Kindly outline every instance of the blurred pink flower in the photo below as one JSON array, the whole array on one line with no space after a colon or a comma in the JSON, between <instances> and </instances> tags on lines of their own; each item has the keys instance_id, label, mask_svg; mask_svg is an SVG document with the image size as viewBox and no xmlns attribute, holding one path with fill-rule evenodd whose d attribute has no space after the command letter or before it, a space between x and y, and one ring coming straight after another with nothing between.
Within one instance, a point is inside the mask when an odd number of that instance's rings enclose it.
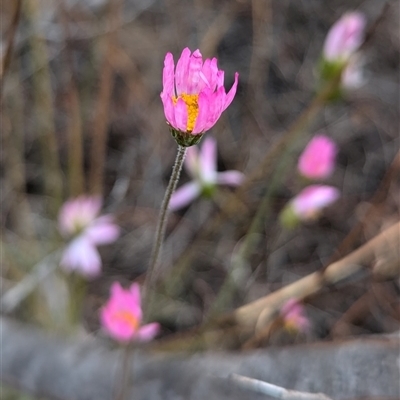
<instances>
[{"instance_id":1,"label":"blurred pink flower","mask_svg":"<svg viewBox=\"0 0 400 400\"><path fill-rule=\"evenodd\" d=\"M158 334L160 327L158 323L150 323L141 327L142 315L140 289L138 283L133 283L128 290L124 290L118 282L114 282L111 287L111 295L108 301L103 307L100 314L101 324L111 337L120 342L128 342L133 340L144 341L150 341Z\"/></svg>"},{"instance_id":2,"label":"blurred pink flower","mask_svg":"<svg viewBox=\"0 0 400 400\"><path fill-rule=\"evenodd\" d=\"M364 39L364 30L366 23L364 15L356 10L345 14L333 25L327 35L324 45L323 55L326 60L330 62L338 62L340 63L347 62L350 57L359 49Z\"/></svg>"},{"instance_id":3,"label":"blurred pink flower","mask_svg":"<svg viewBox=\"0 0 400 400\"><path fill-rule=\"evenodd\" d=\"M220 185L239 186L242 182L245 176L241 172L233 170L222 172L217 172L217 147L216 140L212 137L206 137L200 150L198 146L188 147L185 162L185 167L188 173L194 180L183 185L172 195L169 205L169 210L175 210L186 206L197 197L202 194L211 194L216 185Z\"/></svg>"},{"instance_id":4,"label":"blurred pink flower","mask_svg":"<svg viewBox=\"0 0 400 400\"><path fill-rule=\"evenodd\" d=\"M114 242L119 237L119 228L113 221L112 217L109 215L98 217L102 205L101 198L93 196L82 196L66 201L61 208L58 219L60 232L66 238L71 240L64 251L61 261L61 265L65 270L72 271L76 271L82 275L88 277L95 277L100 273L101 267L101 258L95 246Z\"/></svg>"},{"instance_id":5,"label":"blurred pink flower","mask_svg":"<svg viewBox=\"0 0 400 400\"><path fill-rule=\"evenodd\" d=\"M330 186L318 185L310 185L301 191L291 202L291 208L296 217L302 220L314 219L319 213L322 208L326 207L335 201L340 197L340 193L338 189Z\"/></svg>"},{"instance_id":6,"label":"blurred pink flower","mask_svg":"<svg viewBox=\"0 0 400 400\"><path fill-rule=\"evenodd\" d=\"M316 135L308 144L305 149L299 157L298 168L302 175L310 179L321 179L326 178L331 175L334 169L337 150L336 144L328 137L324 135Z\"/></svg>"},{"instance_id":7,"label":"blurred pink flower","mask_svg":"<svg viewBox=\"0 0 400 400\"><path fill-rule=\"evenodd\" d=\"M217 58L203 60L200 50L195 50L192 55L189 48L184 48L175 68L173 57L171 53L167 53L164 61L163 78L163 90L161 94L166 119L175 138L181 139L179 144L187 147L198 142L199 138L216 123L222 113L230 104L235 96L238 82L238 73L235 73L235 82L227 94L224 87L224 71L217 69ZM193 135L201 135L197 138L193 138Z\"/></svg>"},{"instance_id":8,"label":"blurred pink flower","mask_svg":"<svg viewBox=\"0 0 400 400\"><path fill-rule=\"evenodd\" d=\"M284 322L285 328L291 331L305 332L310 328L310 323L308 319L305 314L305 310L302 304L297 301L296 299L292 298L287 301L282 307L280 311L281 316Z\"/></svg>"}]
</instances>

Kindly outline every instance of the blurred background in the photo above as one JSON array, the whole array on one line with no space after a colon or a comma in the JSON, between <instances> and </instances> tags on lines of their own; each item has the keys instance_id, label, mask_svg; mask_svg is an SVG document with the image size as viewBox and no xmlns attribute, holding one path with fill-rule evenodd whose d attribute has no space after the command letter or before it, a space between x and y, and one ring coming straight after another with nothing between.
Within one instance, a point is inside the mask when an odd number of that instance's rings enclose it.
<instances>
[{"instance_id":1,"label":"blurred background","mask_svg":"<svg viewBox=\"0 0 400 400\"><path fill-rule=\"evenodd\" d=\"M165 0L7 0L2 2L1 141L1 211L2 253L1 286L2 294L32 272L32 268L63 243L57 231L57 213L64 200L83 193L102 194L105 212L114 214L123 232L116 244L102 247L103 274L90 282L84 308L84 325L87 331L99 334L98 310L107 299L111 282L118 279L125 286L134 280L143 282L157 222L158 212L177 151L166 124L160 97L164 56L171 51L176 61L184 47L200 50L205 58L218 57L218 67L225 71L225 88L231 88L235 71L239 72L239 88L233 102L210 133L218 142L218 170L240 170L249 178L239 197L232 189L221 187L213 199L198 199L194 204L170 215L161 261L162 277L157 300L162 304L153 317L161 323L164 337L197 326L207 319L222 287L229 294L217 312L223 313L274 291L344 256L399 219L399 164L395 158L399 148L399 4L395 1L367 0L296 1L250 0L195 0L187 1ZM310 335L291 337L290 341L330 340L351 335L392 332L399 329L399 281L392 279L380 282L361 278L344 286L329 288L307 302L306 310L312 325ZM314 99L317 86L316 71L327 31L345 12L356 9L366 14L368 38L362 49L365 81L361 87L346 93L344 99L319 108L290 145L290 152L284 149L259 172L258 168L277 142L286 134ZM341 198L318 218L291 231L281 228L278 217L281 209L301 188L296 169L298 156L314 133L323 131L339 145L338 165L328 183L340 189ZM64 286L59 278L49 274L39 285L35 295L23 300L13 312L17 318L52 327ZM256 232L248 233L263 196L267 196L267 210ZM231 267L249 233L253 244L238 268ZM285 171L276 177L276 161L285 154ZM222 286L234 269L234 285ZM178 186L190 179L184 170Z\"/></svg>"}]
</instances>

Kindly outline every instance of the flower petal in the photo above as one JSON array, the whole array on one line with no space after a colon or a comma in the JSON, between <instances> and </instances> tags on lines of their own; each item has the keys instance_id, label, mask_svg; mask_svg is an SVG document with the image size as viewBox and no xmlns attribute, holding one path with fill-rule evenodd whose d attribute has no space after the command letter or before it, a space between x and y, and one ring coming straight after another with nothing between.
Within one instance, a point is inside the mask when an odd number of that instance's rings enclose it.
<instances>
[{"instance_id":1,"label":"flower petal","mask_svg":"<svg viewBox=\"0 0 400 400\"><path fill-rule=\"evenodd\" d=\"M191 177L195 179L199 179L200 160L199 159L199 150L198 146L192 146L187 149L184 164L186 170Z\"/></svg>"},{"instance_id":2,"label":"flower petal","mask_svg":"<svg viewBox=\"0 0 400 400\"><path fill-rule=\"evenodd\" d=\"M220 87L219 89L210 96L209 107L209 111L207 119L207 123L205 125L204 131L208 131L212 126L214 126L217 121L221 115L225 101L226 96L224 87Z\"/></svg>"},{"instance_id":3,"label":"flower petal","mask_svg":"<svg viewBox=\"0 0 400 400\"><path fill-rule=\"evenodd\" d=\"M164 96L163 97L163 93L162 92L161 96L164 108L164 112L166 119L171 126L176 127L175 116L175 108L173 102L172 97L168 95Z\"/></svg>"},{"instance_id":4,"label":"flower petal","mask_svg":"<svg viewBox=\"0 0 400 400\"><path fill-rule=\"evenodd\" d=\"M211 59L206 59L203 65L202 72L207 84L206 85L209 89L213 91L216 89L217 85L217 76L218 74L217 59L215 58Z\"/></svg>"},{"instance_id":5,"label":"flower petal","mask_svg":"<svg viewBox=\"0 0 400 400\"><path fill-rule=\"evenodd\" d=\"M197 49L192 54L189 61L187 75L186 79L187 83L187 94L199 94L200 88L204 86L204 82L201 77L200 73L202 69L203 61L202 56L199 50Z\"/></svg>"},{"instance_id":6,"label":"flower petal","mask_svg":"<svg viewBox=\"0 0 400 400\"><path fill-rule=\"evenodd\" d=\"M199 195L201 191L201 187L199 185L196 181L193 181L183 185L179 188L173 193L168 206L169 210L176 210L184 207L194 200Z\"/></svg>"},{"instance_id":7,"label":"flower petal","mask_svg":"<svg viewBox=\"0 0 400 400\"><path fill-rule=\"evenodd\" d=\"M281 316L283 319L284 324L287 328L291 330L295 330L301 332L306 332L310 327L310 322L307 317L305 311L304 306L295 299L291 298L285 303L283 305L280 311Z\"/></svg>"},{"instance_id":8,"label":"flower petal","mask_svg":"<svg viewBox=\"0 0 400 400\"><path fill-rule=\"evenodd\" d=\"M113 216L107 215L98 218L84 231L83 235L89 239L93 244L98 245L106 244L114 242L118 238L120 233L120 229L113 221Z\"/></svg>"},{"instance_id":9,"label":"flower petal","mask_svg":"<svg viewBox=\"0 0 400 400\"><path fill-rule=\"evenodd\" d=\"M188 68L190 60L190 56L191 52L189 48L185 48L182 52L180 57L177 63L175 75L175 79L176 91L178 96L183 93L187 93L187 78Z\"/></svg>"},{"instance_id":10,"label":"flower petal","mask_svg":"<svg viewBox=\"0 0 400 400\"><path fill-rule=\"evenodd\" d=\"M183 99L179 98L176 103L175 108L175 128L183 132L186 132L187 130L188 113L187 106Z\"/></svg>"},{"instance_id":11,"label":"flower petal","mask_svg":"<svg viewBox=\"0 0 400 400\"><path fill-rule=\"evenodd\" d=\"M112 283L110 291L111 293L111 297L113 298L117 298L123 294L124 290L119 282L113 282L113 285Z\"/></svg>"},{"instance_id":12,"label":"flower petal","mask_svg":"<svg viewBox=\"0 0 400 400\"><path fill-rule=\"evenodd\" d=\"M341 84L343 88L348 90L360 88L364 84L365 80L363 66L363 60L355 54L349 59L349 60L346 66L342 72L341 79Z\"/></svg>"},{"instance_id":13,"label":"flower petal","mask_svg":"<svg viewBox=\"0 0 400 400\"><path fill-rule=\"evenodd\" d=\"M127 321L121 318L116 318L116 316L120 310L117 309L111 304L112 298L110 298L109 302L101 309L100 314L100 320L103 327L111 337L121 342L126 342L130 341L133 337L135 333L134 326Z\"/></svg>"},{"instance_id":14,"label":"flower petal","mask_svg":"<svg viewBox=\"0 0 400 400\"><path fill-rule=\"evenodd\" d=\"M321 179L329 177L332 174L335 167L335 160L337 151L337 147L333 140L324 135L315 135L313 139L308 144L300 156L298 163L298 171L304 176L311 179Z\"/></svg>"},{"instance_id":15,"label":"flower petal","mask_svg":"<svg viewBox=\"0 0 400 400\"><path fill-rule=\"evenodd\" d=\"M163 93L164 93L169 97L175 95L174 84L174 62L173 57L171 53L167 53L165 57L164 63L163 76Z\"/></svg>"},{"instance_id":16,"label":"flower petal","mask_svg":"<svg viewBox=\"0 0 400 400\"><path fill-rule=\"evenodd\" d=\"M326 207L335 201L340 197L340 193L338 189L334 187L321 185L310 185L301 191L291 202L294 211L297 216L301 219L306 220L315 216L322 208Z\"/></svg>"},{"instance_id":17,"label":"flower petal","mask_svg":"<svg viewBox=\"0 0 400 400\"><path fill-rule=\"evenodd\" d=\"M209 112L209 105L210 101L208 96L207 91L203 90L199 95L198 100L198 113L197 117L193 131L194 134L203 133L205 130L206 125Z\"/></svg>"},{"instance_id":18,"label":"flower petal","mask_svg":"<svg viewBox=\"0 0 400 400\"><path fill-rule=\"evenodd\" d=\"M216 179L217 173L216 171L217 167L217 144L215 139L211 136L207 136L204 140L201 148L200 155L200 174L202 182L214 184Z\"/></svg>"},{"instance_id":19,"label":"flower petal","mask_svg":"<svg viewBox=\"0 0 400 400\"><path fill-rule=\"evenodd\" d=\"M327 35L324 45L323 53L327 61L338 62L346 61L350 56L356 52L362 43L364 35L364 30L366 23L364 15L359 12L355 11L344 14L331 28Z\"/></svg>"},{"instance_id":20,"label":"flower petal","mask_svg":"<svg viewBox=\"0 0 400 400\"><path fill-rule=\"evenodd\" d=\"M216 183L231 186L237 186L241 185L244 180L245 176L244 174L238 171L232 170L229 171L221 172L217 174L216 181Z\"/></svg>"},{"instance_id":21,"label":"flower petal","mask_svg":"<svg viewBox=\"0 0 400 400\"><path fill-rule=\"evenodd\" d=\"M130 289L129 289L132 300L140 309L141 307L141 300L140 287L138 283L134 282L130 287Z\"/></svg>"},{"instance_id":22,"label":"flower petal","mask_svg":"<svg viewBox=\"0 0 400 400\"><path fill-rule=\"evenodd\" d=\"M160 329L160 325L157 323L151 323L141 327L138 331L135 336L139 341L145 342L150 341L158 334Z\"/></svg>"},{"instance_id":23,"label":"flower petal","mask_svg":"<svg viewBox=\"0 0 400 400\"><path fill-rule=\"evenodd\" d=\"M80 236L75 239L68 245L63 254L60 264L66 270L70 272L75 271L84 276L90 278L98 276L101 270L101 259L97 250L87 238L83 236Z\"/></svg>"},{"instance_id":24,"label":"flower petal","mask_svg":"<svg viewBox=\"0 0 400 400\"><path fill-rule=\"evenodd\" d=\"M231 103L232 102L237 90L238 80L239 75L236 71L235 76L235 78L234 83L229 91L226 96L225 101L223 108L224 111Z\"/></svg>"}]
</instances>

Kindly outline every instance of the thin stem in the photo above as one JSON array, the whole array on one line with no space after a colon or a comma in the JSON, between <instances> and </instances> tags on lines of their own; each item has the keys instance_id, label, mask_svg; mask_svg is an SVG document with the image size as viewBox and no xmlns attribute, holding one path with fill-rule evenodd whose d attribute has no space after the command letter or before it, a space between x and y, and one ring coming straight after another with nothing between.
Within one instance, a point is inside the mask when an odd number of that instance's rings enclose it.
<instances>
[{"instance_id":1,"label":"thin stem","mask_svg":"<svg viewBox=\"0 0 400 400\"><path fill-rule=\"evenodd\" d=\"M85 296L87 289L87 282L83 277L76 273L72 273L67 279L68 284L69 288L69 314L68 327L73 332L82 324L83 310L83 304Z\"/></svg>"},{"instance_id":2,"label":"thin stem","mask_svg":"<svg viewBox=\"0 0 400 400\"><path fill-rule=\"evenodd\" d=\"M129 342L122 348L122 357L121 368L119 376L120 380L119 384L116 388L115 400L125 400L127 397L130 382L131 366L132 344L133 343Z\"/></svg>"},{"instance_id":3,"label":"thin stem","mask_svg":"<svg viewBox=\"0 0 400 400\"><path fill-rule=\"evenodd\" d=\"M166 227L168 206L172 195L176 188L180 175L187 148L179 145L177 154L170 179L163 199L160 211L152 253L151 259L146 276L143 295L144 299L144 306L149 310L150 301L149 290L155 279L155 275L158 259L162 246L164 240Z\"/></svg>"},{"instance_id":4,"label":"thin stem","mask_svg":"<svg viewBox=\"0 0 400 400\"><path fill-rule=\"evenodd\" d=\"M20 305L22 301L26 299L42 281L58 267L61 254L60 250L57 250L52 253L48 254L44 259L31 268L30 274L26 276L13 287L3 294L0 299L0 306L2 313L11 313Z\"/></svg>"}]
</instances>

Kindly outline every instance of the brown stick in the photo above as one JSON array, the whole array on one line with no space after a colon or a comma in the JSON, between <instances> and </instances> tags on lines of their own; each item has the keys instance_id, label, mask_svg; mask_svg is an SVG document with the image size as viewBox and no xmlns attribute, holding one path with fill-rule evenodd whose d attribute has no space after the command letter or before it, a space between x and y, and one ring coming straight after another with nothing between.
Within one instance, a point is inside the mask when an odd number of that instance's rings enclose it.
<instances>
[{"instance_id":1,"label":"brown stick","mask_svg":"<svg viewBox=\"0 0 400 400\"><path fill-rule=\"evenodd\" d=\"M340 260L329 265L322 274L318 271L307 276L268 295L258 300L237 309L233 314L233 318L237 325L250 329L260 328L264 327L270 322L272 317L276 312L285 302L291 298L303 299L311 295L316 293L327 284L336 284L362 270L363 268L371 266L375 260L379 258L387 259L390 254L389 260L400 259L399 251L400 235L400 223L398 222L375 237L355 251ZM385 267L377 266L373 272L381 275ZM398 270L400 266L399 260L395 265Z\"/></svg>"}]
</instances>

